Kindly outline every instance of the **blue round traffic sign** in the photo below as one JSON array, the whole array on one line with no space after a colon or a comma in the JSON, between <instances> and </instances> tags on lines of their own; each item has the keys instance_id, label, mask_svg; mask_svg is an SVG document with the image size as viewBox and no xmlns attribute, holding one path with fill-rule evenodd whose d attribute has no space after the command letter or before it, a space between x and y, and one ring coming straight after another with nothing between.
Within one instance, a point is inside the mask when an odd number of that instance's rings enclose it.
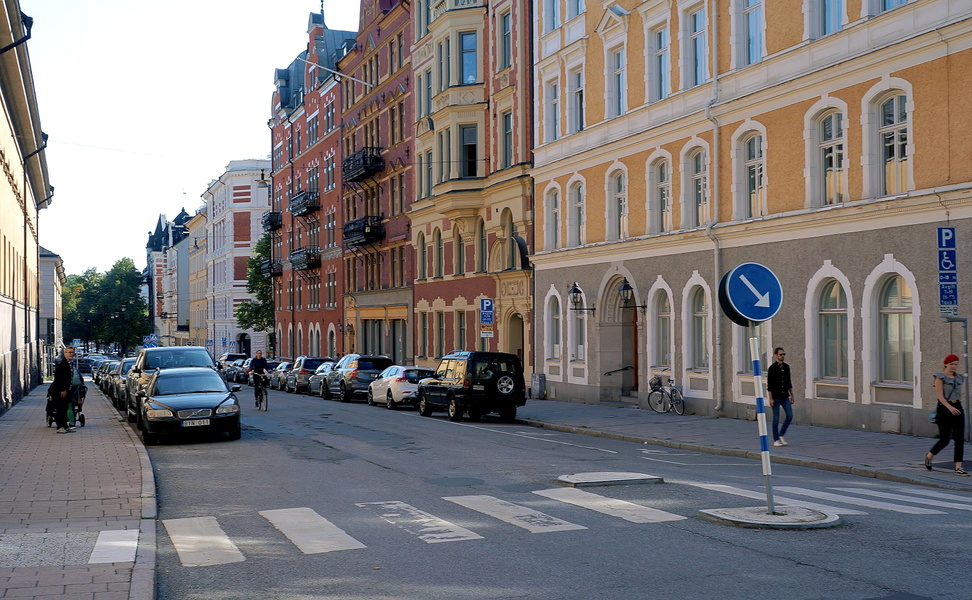
<instances>
[{"instance_id":1,"label":"blue round traffic sign","mask_svg":"<svg viewBox=\"0 0 972 600\"><path fill-rule=\"evenodd\" d=\"M749 262L741 264L726 273L719 285L719 297L723 310L732 321L741 325L747 325L751 322L759 323L770 319L779 311L782 301L782 287L776 275L768 268L761 264Z\"/></svg>"}]
</instances>

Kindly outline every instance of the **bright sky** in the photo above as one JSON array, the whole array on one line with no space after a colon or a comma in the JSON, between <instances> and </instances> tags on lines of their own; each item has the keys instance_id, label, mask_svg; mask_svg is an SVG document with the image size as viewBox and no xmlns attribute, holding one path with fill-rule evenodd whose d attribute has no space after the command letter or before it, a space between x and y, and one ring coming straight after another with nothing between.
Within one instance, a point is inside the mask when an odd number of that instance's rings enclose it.
<instances>
[{"instance_id":1,"label":"bright sky","mask_svg":"<svg viewBox=\"0 0 972 600\"><path fill-rule=\"evenodd\" d=\"M274 69L287 67L306 46L309 14L320 11L320 0L21 0L21 11L34 19L29 49L43 131L50 135L46 158L55 192L50 207L40 212L40 244L63 257L67 274L79 274L91 267L102 273L123 257L132 258L139 269L145 267L147 234L155 229L160 213L172 220L183 207L191 215L203 204L201 195L232 159L269 158L271 102L274 89ZM326 1L325 22L330 29L357 31L359 0Z\"/></svg>"}]
</instances>

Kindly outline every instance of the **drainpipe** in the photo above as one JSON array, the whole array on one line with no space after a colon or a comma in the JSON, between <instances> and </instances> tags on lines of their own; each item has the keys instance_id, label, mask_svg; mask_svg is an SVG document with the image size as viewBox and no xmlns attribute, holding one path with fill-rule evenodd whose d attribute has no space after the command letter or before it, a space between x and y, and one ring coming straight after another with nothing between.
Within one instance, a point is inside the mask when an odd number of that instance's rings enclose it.
<instances>
[{"instance_id":1,"label":"drainpipe","mask_svg":"<svg viewBox=\"0 0 972 600\"><path fill-rule=\"evenodd\" d=\"M720 243L713 229L719 220L720 202L720 132L718 120L712 113L711 109L718 100L719 92L718 84L719 72L717 0L711 0L710 17L712 36L712 97L705 107L705 116L713 125L712 162L712 218L705 228L706 233L713 243L713 278L716 288L722 276L722 251ZM713 377L713 394L716 400L714 409L717 413L722 410L723 394L721 358L722 354L722 316L720 310L713 310L714 353L710 365Z\"/></svg>"}]
</instances>

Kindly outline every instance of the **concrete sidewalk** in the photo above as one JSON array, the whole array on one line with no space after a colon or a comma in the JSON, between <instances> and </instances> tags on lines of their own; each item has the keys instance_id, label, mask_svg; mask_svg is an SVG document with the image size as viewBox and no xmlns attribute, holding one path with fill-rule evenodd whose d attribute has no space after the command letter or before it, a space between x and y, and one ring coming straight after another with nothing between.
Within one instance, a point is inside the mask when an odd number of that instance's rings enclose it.
<instances>
[{"instance_id":1,"label":"concrete sidewalk","mask_svg":"<svg viewBox=\"0 0 972 600\"><path fill-rule=\"evenodd\" d=\"M46 424L46 383L38 387L0 417L0 598L79 600L150 600L154 598L156 501L154 478L148 456L139 439L94 385L87 381L88 393L83 409L86 424L73 433L59 434Z\"/></svg>"},{"instance_id":2,"label":"concrete sidewalk","mask_svg":"<svg viewBox=\"0 0 972 600\"><path fill-rule=\"evenodd\" d=\"M544 400L530 400L518 411L517 419L534 426L716 454L760 459L758 424L754 421L692 415L658 414L650 410L610 405L594 405ZM770 448L772 463L799 465L894 481L906 482L929 486L972 491L972 478L954 475L952 443L935 457L933 471L926 470L923 464L924 454L936 443L934 439L895 434L806 426L794 421L785 436L788 446ZM772 416L767 413L767 428L771 427Z\"/></svg>"}]
</instances>

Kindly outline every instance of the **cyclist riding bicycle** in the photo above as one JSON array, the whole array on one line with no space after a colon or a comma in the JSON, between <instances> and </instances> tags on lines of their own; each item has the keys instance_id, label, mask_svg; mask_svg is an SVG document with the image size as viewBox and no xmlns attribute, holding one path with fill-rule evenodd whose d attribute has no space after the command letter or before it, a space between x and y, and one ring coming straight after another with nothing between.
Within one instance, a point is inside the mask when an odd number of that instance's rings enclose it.
<instances>
[{"instance_id":1,"label":"cyclist riding bicycle","mask_svg":"<svg viewBox=\"0 0 972 600\"><path fill-rule=\"evenodd\" d=\"M257 350L254 357L249 366L248 373L253 373L253 378L255 393L255 406L259 408L264 400L266 393L266 387L268 371L267 372L268 364L267 360L263 358L261 350Z\"/></svg>"}]
</instances>

